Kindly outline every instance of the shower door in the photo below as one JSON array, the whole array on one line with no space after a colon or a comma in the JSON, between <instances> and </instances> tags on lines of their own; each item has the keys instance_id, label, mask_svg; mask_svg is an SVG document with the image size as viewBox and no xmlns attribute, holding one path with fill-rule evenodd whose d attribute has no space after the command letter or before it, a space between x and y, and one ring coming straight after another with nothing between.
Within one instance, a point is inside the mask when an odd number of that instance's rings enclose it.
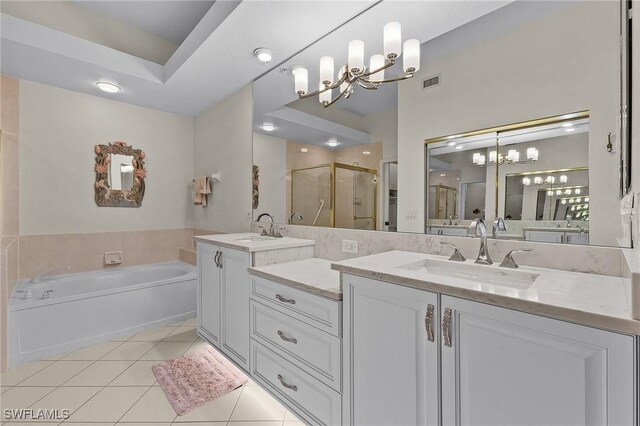
<instances>
[{"instance_id":1,"label":"shower door","mask_svg":"<svg viewBox=\"0 0 640 426\"><path fill-rule=\"evenodd\" d=\"M311 226L319 226L326 227L333 226L331 210L331 164L302 169L292 170L291 176L290 204L291 208L290 213L298 213L303 217L302 221L294 221L295 224Z\"/></svg>"},{"instance_id":2,"label":"shower door","mask_svg":"<svg viewBox=\"0 0 640 426\"><path fill-rule=\"evenodd\" d=\"M335 163L335 226L341 228L372 230L376 230L377 174L375 170Z\"/></svg>"}]
</instances>

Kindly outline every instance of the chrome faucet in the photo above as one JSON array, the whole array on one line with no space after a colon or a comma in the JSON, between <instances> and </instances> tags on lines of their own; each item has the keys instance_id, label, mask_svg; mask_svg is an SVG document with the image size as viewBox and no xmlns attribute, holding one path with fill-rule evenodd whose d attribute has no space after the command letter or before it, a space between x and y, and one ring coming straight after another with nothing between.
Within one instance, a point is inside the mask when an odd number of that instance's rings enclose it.
<instances>
[{"instance_id":1,"label":"chrome faucet","mask_svg":"<svg viewBox=\"0 0 640 426\"><path fill-rule=\"evenodd\" d=\"M534 250L532 249L519 249L515 250L511 250L504 258L502 262L499 266L502 267L513 269L518 269L519 265L517 264L513 258L513 254L520 252L530 252Z\"/></svg>"},{"instance_id":2,"label":"chrome faucet","mask_svg":"<svg viewBox=\"0 0 640 426\"><path fill-rule=\"evenodd\" d=\"M264 213L260 214L256 220L256 222L260 222L260 221L264 216L268 217L271 223L270 224L270 228L268 233L264 227L258 226L263 230L261 234L261 236L271 236L271 237L275 236L274 231L274 220L273 216L268 213Z\"/></svg>"},{"instance_id":3,"label":"chrome faucet","mask_svg":"<svg viewBox=\"0 0 640 426\"><path fill-rule=\"evenodd\" d=\"M37 283L41 282L42 278L47 275L53 272L64 270L69 271L71 267L67 266L63 266L65 267L60 267L49 270L36 275L32 277L30 282L33 283Z\"/></svg>"},{"instance_id":4,"label":"chrome faucet","mask_svg":"<svg viewBox=\"0 0 640 426\"><path fill-rule=\"evenodd\" d=\"M49 290L44 290L42 294L41 299L46 299L50 298L50 294L55 292L55 290L51 289L47 289Z\"/></svg>"},{"instance_id":5,"label":"chrome faucet","mask_svg":"<svg viewBox=\"0 0 640 426\"><path fill-rule=\"evenodd\" d=\"M485 223L482 219L478 218L472 221L467 231L467 235L474 237L478 237L478 232L481 239L479 252L475 263L480 264L491 265L493 263L488 252L487 239L487 228Z\"/></svg>"},{"instance_id":6,"label":"chrome faucet","mask_svg":"<svg viewBox=\"0 0 640 426\"><path fill-rule=\"evenodd\" d=\"M493 221L492 232L492 238L494 239L498 239L499 235L498 236L498 231L506 231L507 229L506 225L504 221L501 217L495 217L497 218Z\"/></svg>"},{"instance_id":7,"label":"chrome faucet","mask_svg":"<svg viewBox=\"0 0 640 426\"><path fill-rule=\"evenodd\" d=\"M441 241L440 244L443 245L450 247L454 249L453 253L449 259L451 261L464 262L467 260L466 259L462 254L457 246L451 243L445 241Z\"/></svg>"},{"instance_id":8,"label":"chrome faucet","mask_svg":"<svg viewBox=\"0 0 640 426\"><path fill-rule=\"evenodd\" d=\"M302 222L304 220L303 217L303 216L296 212L294 212L290 215L289 220L289 224L292 224L294 216L295 217L297 218L299 222Z\"/></svg>"}]
</instances>

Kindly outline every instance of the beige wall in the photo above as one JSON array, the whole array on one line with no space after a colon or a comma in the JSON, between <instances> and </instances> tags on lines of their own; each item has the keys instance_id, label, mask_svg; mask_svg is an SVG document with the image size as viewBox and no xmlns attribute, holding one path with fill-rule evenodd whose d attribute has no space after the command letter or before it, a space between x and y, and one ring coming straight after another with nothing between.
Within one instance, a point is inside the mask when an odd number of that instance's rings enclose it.
<instances>
[{"instance_id":1,"label":"beige wall","mask_svg":"<svg viewBox=\"0 0 640 426\"><path fill-rule=\"evenodd\" d=\"M192 206L195 226L199 228L210 229L226 232L242 232L250 230L252 207L251 201L252 185L252 86L248 85L238 92L195 118L194 133L194 169L197 176L209 175L218 172L222 172L222 183L214 183L207 207Z\"/></svg>"},{"instance_id":2,"label":"beige wall","mask_svg":"<svg viewBox=\"0 0 640 426\"><path fill-rule=\"evenodd\" d=\"M20 95L20 235L32 235L193 228L191 215L193 166L193 118L185 117L22 80ZM94 199L95 163L94 145L118 141L123 141L145 151L147 172L145 197L140 208L114 208L98 207Z\"/></svg>"},{"instance_id":3,"label":"beige wall","mask_svg":"<svg viewBox=\"0 0 640 426\"><path fill-rule=\"evenodd\" d=\"M532 20L505 33L451 55L432 60L426 57L416 78L399 83L398 139L399 161L399 183L398 230L412 232L424 232L424 192L422 183L425 175L424 139L583 110L591 111L590 152L591 170L600 172L591 173L590 191L597 202L591 209L591 241L596 244L615 245L621 230L618 212L617 192L610 189L617 184L618 155L604 150L608 132L616 133L619 104L619 56L617 28L619 24L618 2L580 2L551 15ZM422 79L437 74L441 74L441 85L424 91L420 87ZM404 217L410 209L418 212L416 220ZM602 224L594 228L593 223Z\"/></svg>"}]
</instances>

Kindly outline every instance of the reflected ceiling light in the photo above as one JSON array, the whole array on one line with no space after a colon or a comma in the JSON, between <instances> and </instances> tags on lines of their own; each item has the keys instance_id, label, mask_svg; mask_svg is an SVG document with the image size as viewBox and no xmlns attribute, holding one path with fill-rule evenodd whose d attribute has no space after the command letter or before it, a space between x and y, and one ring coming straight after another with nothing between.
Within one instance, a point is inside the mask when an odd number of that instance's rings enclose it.
<instances>
[{"instance_id":1,"label":"reflected ceiling light","mask_svg":"<svg viewBox=\"0 0 640 426\"><path fill-rule=\"evenodd\" d=\"M575 131L575 127L567 127L569 128L565 128L566 133L567 132L571 132Z\"/></svg>"},{"instance_id":2,"label":"reflected ceiling light","mask_svg":"<svg viewBox=\"0 0 640 426\"><path fill-rule=\"evenodd\" d=\"M301 148L300 151L304 153L308 152L308 149L306 148Z\"/></svg>"},{"instance_id":3,"label":"reflected ceiling light","mask_svg":"<svg viewBox=\"0 0 640 426\"><path fill-rule=\"evenodd\" d=\"M446 177L446 173L442 173L441 172L440 177Z\"/></svg>"},{"instance_id":4,"label":"reflected ceiling light","mask_svg":"<svg viewBox=\"0 0 640 426\"><path fill-rule=\"evenodd\" d=\"M524 177L522 180L523 185L528 186L531 184L531 179L528 177Z\"/></svg>"},{"instance_id":5,"label":"reflected ceiling light","mask_svg":"<svg viewBox=\"0 0 640 426\"><path fill-rule=\"evenodd\" d=\"M363 151L362 154L365 155L369 155L372 153L369 151Z\"/></svg>"},{"instance_id":6,"label":"reflected ceiling light","mask_svg":"<svg viewBox=\"0 0 640 426\"><path fill-rule=\"evenodd\" d=\"M572 122L569 122L562 124L562 127L566 127L565 128L569 127L573 127L574 125L574 123Z\"/></svg>"},{"instance_id":7,"label":"reflected ceiling light","mask_svg":"<svg viewBox=\"0 0 640 426\"><path fill-rule=\"evenodd\" d=\"M556 195L558 195L558 196L562 195L562 191L560 190L556 190Z\"/></svg>"},{"instance_id":8,"label":"reflected ceiling light","mask_svg":"<svg viewBox=\"0 0 640 426\"><path fill-rule=\"evenodd\" d=\"M567 195L571 195L572 191L571 189L566 189L564 193Z\"/></svg>"},{"instance_id":9,"label":"reflected ceiling light","mask_svg":"<svg viewBox=\"0 0 640 426\"><path fill-rule=\"evenodd\" d=\"M257 59L265 64L268 64L272 59L274 54L271 50L267 48L262 47L260 48L256 48L253 53L254 55Z\"/></svg>"},{"instance_id":10,"label":"reflected ceiling light","mask_svg":"<svg viewBox=\"0 0 640 426\"><path fill-rule=\"evenodd\" d=\"M548 190L547 193L548 196L553 196L554 194L555 193L551 190Z\"/></svg>"},{"instance_id":11,"label":"reflected ceiling light","mask_svg":"<svg viewBox=\"0 0 640 426\"><path fill-rule=\"evenodd\" d=\"M100 89L105 92L112 93L119 93L122 89L117 85L116 84L103 81L96 82L96 86Z\"/></svg>"},{"instance_id":12,"label":"reflected ceiling light","mask_svg":"<svg viewBox=\"0 0 640 426\"><path fill-rule=\"evenodd\" d=\"M457 147L456 145L456 150L460 150L464 147L462 145L458 145Z\"/></svg>"},{"instance_id":13,"label":"reflected ceiling light","mask_svg":"<svg viewBox=\"0 0 640 426\"><path fill-rule=\"evenodd\" d=\"M562 205L566 205L567 201L566 199L562 199L561 202Z\"/></svg>"},{"instance_id":14,"label":"reflected ceiling light","mask_svg":"<svg viewBox=\"0 0 640 426\"><path fill-rule=\"evenodd\" d=\"M270 123L263 123L260 127L265 131L270 132L275 130L276 128L276 126Z\"/></svg>"},{"instance_id":15,"label":"reflected ceiling light","mask_svg":"<svg viewBox=\"0 0 640 426\"><path fill-rule=\"evenodd\" d=\"M480 166L481 166L485 165L486 161L486 156L479 153L474 153L472 157L473 164Z\"/></svg>"},{"instance_id":16,"label":"reflected ceiling light","mask_svg":"<svg viewBox=\"0 0 640 426\"><path fill-rule=\"evenodd\" d=\"M589 202L589 197L587 197L583 200L586 202Z\"/></svg>"},{"instance_id":17,"label":"reflected ceiling light","mask_svg":"<svg viewBox=\"0 0 640 426\"><path fill-rule=\"evenodd\" d=\"M580 188L576 188L575 190L575 194L577 195L581 194L581 190Z\"/></svg>"},{"instance_id":18,"label":"reflected ceiling light","mask_svg":"<svg viewBox=\"0 0 640 426\"><path fill-rule=\"evenodd\" d=\"M568 179L569 178L565 175L561 175L560 178L560 182L563 183L567 183Z\"/></svg>"},{"instance_id":19,"label":"reflected ceiling light","mask_svg":"<svg viewBox=\"0 0 640 426\"><path fill-rule=\"evenodd\" d=\"M335 147L339 145L339 141L338 143L336 139L331 139L325 144L331 147Z\"/></svg>"},{"instance_id":20,"label":"reflected ceiling light","mask_svg":"<svg viewBox=\"0 0 640 426\"><path fill-rule=\"evenodd\" d=\"M348 43L348 59L346 64L339 68L337 77L334 73L335 65L333 57L323 56L320 60L320 75L318 90L308 93L308 69L300 67L293 71L295 82L295 91L300 99L317 96L324 107L327 108L341 98L349 99L356 85L368 90L375 90L383 83L395 82L411 78L420 68L420 42L416 39L407 40L402 44L401 25L397 22L390 22L383 27L383 54L376 54L371 56L367 68L365 64L365 46L363 40L353 40ZM385 79L385 70L393 66L401 55L403 54L402 75ZM333 94L333 89L338 89L338 94L334 99Z\"/></svg>"}]
</instances>

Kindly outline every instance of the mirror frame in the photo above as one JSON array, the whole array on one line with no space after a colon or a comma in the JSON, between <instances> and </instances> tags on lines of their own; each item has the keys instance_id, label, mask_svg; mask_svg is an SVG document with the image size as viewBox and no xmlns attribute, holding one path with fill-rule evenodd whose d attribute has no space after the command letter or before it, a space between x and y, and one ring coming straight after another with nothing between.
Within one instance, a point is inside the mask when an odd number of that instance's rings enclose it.
<instances>
[{"instance_id":1,"label":"mirror frame","mask_svg":"<svg viewBox=\"0 0 640 426\"><path fill-rule=\"evenodd\" d=\"M99 144L95 146L95 171L96 175L95 180L95 198L96 204L100 207L140 207L145 193L145 182L146 172L144 160L146 154L140 149L135 149L130 145L122 141L116 141L107 145ZM132 164L134 168L134 178L131 190L115 190L110 188L109 181L108 172L111 154L127 155L133 157Z\"/></svg>"}]
</instances>

